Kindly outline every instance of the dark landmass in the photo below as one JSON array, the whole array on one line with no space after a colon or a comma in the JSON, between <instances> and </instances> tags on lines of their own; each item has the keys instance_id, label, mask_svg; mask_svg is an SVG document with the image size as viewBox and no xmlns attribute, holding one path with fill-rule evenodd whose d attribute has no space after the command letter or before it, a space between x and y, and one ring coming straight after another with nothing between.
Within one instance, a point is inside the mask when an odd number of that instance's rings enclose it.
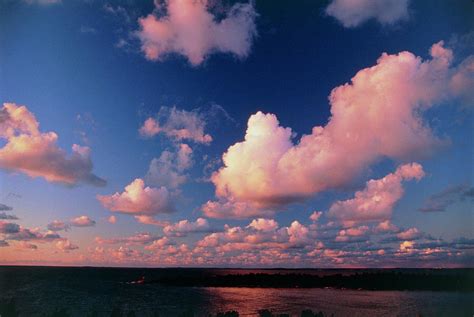
<instances>
[{"instance_id":1,"label":"dark landmass","mask_svg":"<svg viewBox=\"0 0 474 317\"><path fill-rule=\"evenodd\" d=\"M322 276L311 274L290 273L286 274L270 274L262 273L215 275L211 276L205 275L190 275L163 277L156 280L145 280L144 283L157 283L169 286L194 287L249 287L272 288L327 288L373 290L398 290L453 291L474 291L474 272L471 268L446 274L425 272L419 273L406 273L398 271L391 271L355 273L349 275L337 274Z\"/></svg>"}]
</instances>

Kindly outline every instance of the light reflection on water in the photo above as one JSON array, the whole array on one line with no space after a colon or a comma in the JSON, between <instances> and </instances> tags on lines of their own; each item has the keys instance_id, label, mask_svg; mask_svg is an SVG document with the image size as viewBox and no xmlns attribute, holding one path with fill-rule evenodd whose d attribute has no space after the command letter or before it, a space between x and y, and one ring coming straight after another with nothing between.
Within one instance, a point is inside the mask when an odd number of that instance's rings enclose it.
<instances>
[{"instance_id":1,"label":"light reflection on water","mask_svg":"<svg viewBox=\"0 0 474 317\"><path fill-rule=\"evenodd\" d=\"M284 289L240 288L207 288L204 290L212 301L211 311L219 311L238 310L241 316L254 316L259 309L268 309L276 313L288 313L293 316L298 316L303 309L311 309L316 312L321 310L328 315L357 317L358 316L416 316L420 314L424 316L471 316L474 311L474 293L424 292L375 291L338 290L332 289Z\"/></svg>"}]
</instances>

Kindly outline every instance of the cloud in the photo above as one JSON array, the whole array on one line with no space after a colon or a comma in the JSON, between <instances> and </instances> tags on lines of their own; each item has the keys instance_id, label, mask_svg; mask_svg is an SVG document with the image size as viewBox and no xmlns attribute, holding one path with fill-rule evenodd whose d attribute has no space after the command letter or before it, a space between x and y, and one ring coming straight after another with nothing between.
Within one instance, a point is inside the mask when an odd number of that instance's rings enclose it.
<instances>
[{"instance_id":1,"label":"cloud","mask_svg":"<svg viewBox=\"0 0 474 317\"><path fill-rule=\"evenodd\" d=\"M178 187L186 181L187 177L184 172L192 166L192 149L186 144L179 144L177 152L175 153L168 151L163 151L159 158L154 158L150 163L148 171L145 178L148 183L158 186L164 186L173 189Z\"/></svg>"},{"instance_id":2,"label":"cloud","mask_svg":"<svg viewBox=\"0 0 474 317\"><path fill-rule=\"evenodd\" d=\"M431 195L418 210L424 212L440 212L445 211L450 206L460 201L464 201L466 199L474 199L474 188L466 184L459 184L461 185L450 186L438 193Z\"/></svg>"},{"instance_id":3,"label":"cloud","mask_svg":"<svg viewBox=\"0 0 474 317\"><path fill-rule=\"evenodd\" d=\"M62 0L22 0L26 3L30 5L35 4L40 5L44 5L46 6L51 5L58 4L62 3Z\"/></svg>"},{"instance_id":4,"label":"cloud","mask_svg":"<svg viewBox=\"0 0 474 317\"><path fill-rule=\"evenodd\" d=\"M59 220L54 220L54 221L48 224L47 226L48 230L55 231L60 231L64 230L67 231L70 227L70 225L69 224Z\"/></svg>"},{"instance_id":5,"label":"cloud","mask_svg":"<svg viewBox=\"0 0 474 317\"><path fill-rule=\"evenodd\" d=\"M316 222L319 220L322 215L322 212L320 211L315 211L309 216L311 217L309 217L311 221Z\"/></svg>"},{"instance_id":6,"label":"cloud","mask_svg":"<svg viewBox=\"0 0 474 317\"><path fill-rule=\"evenodd\" d=\"M364 189L355 193L354 198L346 200L338 201L332 204L328 212L328 217L336 219L348 225L360 222L380 221L384 221L389 219L395 205L403 195L402 181L406 181L414 179L420 180L424 175L422 165L415 163L400 165L395 172L391 173L380 179L368 181Z\"/></svg>"},{"instance_id":7,"label":"cloud","mask_svg":"<svg viewBox=\"0 0 474 317\"><path fill-rule=\"evenodd\" d=\"M311 196L322 191L347 185L366 168L379 159L409 160L426 156L450 142L436 137L421 116L422 112L439 103L459 97L460 93L449 89L453 76L462 70L458 67L451 67L452 51L443 47L443 41L433 45L430 51L432 58L425 61L409 52L403 52L394 55L382 54L375 66L363 69L353 77L351 82L335 88L330 95L331 117L326 126L314 126L311 134L302 136L297 143L293 144L294 132L289 128L282 127L275 115L258 112L250 117L244 140L229 147L222 157L224 166L212 175L211 179L215 186L221 209L227 202L225 214L237 215L238 211L232 212L227 211L233 203L249 215L258 215L258 209L270 210ZM219 210L211 202L202 207L208 216L218 216ZM257 211L250 213L248 208L242 208L243 203L251 204Z\"/></svg>"},{"instance_id":8,"label":"cloud","mask_svg":"<svg viewBox=\"0 0 474 317\"><path fill-rule=\"evenodd\" d=\"M81 32L79 33L88 34L96 34L97 32L98 31L94 28L89 26L82 25L79 30Z\"/></svg>"},{"instance_id":9,"label":"cloud","mask_svg":"<svg viewBox=\"0 0 474 317\"><path fill-rule=\"evenodd\" d=\"M2 221L0 221L0 234L11 234L20 232L20 227L19 225L15 223L11 223Z\"/></svg>"},{"instance_id":10,"label":"cloud","mask_svg":"<svg viewBox=\"0 0 474 317\"><path fill-rule=\"evenodd\" d=\"M0 240L0 247L8 247L9 245L9 243L8 242L4 240Z\"/></svg>"},{"instance_id":11,"label":"cloud","mask_svg":"<svg viewBox=\"0 0 474 317\"><path fill-rule=\"evenodd\" d=\"M356 27L371 19L374 19L382 25L392 25L400 21L407 19L409 14L408 10L409 0L380 0L376 1L368 0L332 0L326 9L326 14L327 14L337 19L344 27L349 28Z\"/></svg>"},{"instance_id":12,"label":"cloud","mask_svg":"<svg viewBox=\"0 0 474 317\"><path fill-rule=\"evenodd\" d=\"M0 212L0 220L18 220L18 217L14 215L10 215L5 213L6 212Z\"/></svg>"},{"instance_id":13,"label":"cloud","mask_svg":"<svg viewBox=\"0 0 474 317\"><path fill-rule=\"evenodd\" d=\"M115 224L117 221L117 217L113 215L109 217L108 217L107 221L112 224Z\"/></svg>"},{"instance_id":14,"label":"cloud","mask_svg":"<svg viewBox=\"0 0 474 317\"><path fill-rule=\"evenodd\" d=\"M153 216L158 214L174 212L175 208L172 204L168 190L164 187L156 188L146 186L142 179L138 178L125 187L125 191L121 193L116 192L114 195L97 195L97 198L104 208L112 211L135 215Z\"/></svg>"},{"instance_id":15,"label":"cloud","mask_svg":"<svg viewBox=\"0 0 474 317\"><path fill-rule=\"evenodd\" d=\"M90 148L74 144L72 147L72 154L70 155L56 145L58 138L57 133L51 132L42 133L39 129L39 123L34 116L25 106L21 106L11 103L4 103L0 113L0 138L5 139L7 143L0 150L0 168L14 172L21 172L31 177L42 177L51 182L57 182L69 185L74 185L80 182L91 184L97 186L104 186L107 182L91 172L93 167L90 157Z\"/></svg>"},{"instance_id":16,"label":"cloud","mask_svg":"<svg viewBox=\"0 0 474 317\"><path fill-rule=\"evenodd\" d=\"M209 232L210 230L210 226L207 220L203 218L199 218L194 222L186 220L182 220L174 224L168 225L163 228L163 233L168 236L177 236L181 237L185 236L190 233L194 233Z\"/></svg>"},{"instance_id":17,"label":"cloud","mask_svg":"<svg viewBox=\"0 0 474 317\"><path fill-rule=\"evenodd\" d=\"M146 232L144 233L139 233L135 235L127 237L114 238L110 238L110 239L100 237L96 237L95 240L98 244L124 244L128 246L135 245L145 245L150 244L153 242L162 238L161 236L157 236Z\"/></svg>"},{"instance_id":18,"label":"cloud","mask_svg":"<svg viewBox=\"0 0 474 317\"><path fill-rule=\"evenodd\" d=\"M141 49L148 60L157 61L172 53L178 54L186 57L192 66L196 66L202 63L211 53L229 53L241 59L247 57L250 52L252 42L257 33L255 23L256 13L252 3L237 3L223 13L224 17L219 20L210 10L211 8L207 0L200 1L168 0L163 5L156 3L155 12L139 19L140 28L136 33L141 43Z\"/></svg>"},{"instance_id":19,"label":"cloud","mask_svg":"<svg viewBox=\"0 0 474 317\"><path fill-rule=\"evenodd\" d=\"M399 228L395 225L390 222L390 220L386 220L382 222L381 222L376 226L375 231L378 232L398 232L399 230Z\"/></svg>"},{"instance_id":20,"label":"cloud","mask_svg":"<svg viewBox=\"0 0 474 317\"><path fill-rule=\"evenodd\" d=\"M212 137L204 132L206 122L201 114L197 110L189 111L178 109L175 107L161 107L155 118L151 117L145 120L144 124L140 127L139 132L143 137L152 137L158 134L162 133L173 140L178 141L188 140L197 143L208 144L212 141Z\"/></svg>"},{"instance_id":21,"label":"cloud","mask_svg":"<svg viewBox=\"0 0 474 317\"><path fill-rule=\"evenodd\" d=\"M77 245L73 244L68 240L67 239L65 240L61 240L57 242L56 243L56 247L60 250L66 252L72 251L80 248Z\"/></svg>"},{"instance_id":22,"label":"cloud","mask_svg":"<svg viewBox=\"0 0 474 317\"><path fill-rule=\"evenodd\" d=\"M4 204L1 204L0 202L0 211L9 211L13 210L13 208Z\"/></svg>"},{"instance_id":23,"label":"cloud","mask_svg":"<svg viewBox=\"0 0 474 317\"><path fill-rule=\"evenodd\" d=\"M421 237L421 232L416 228L411 228L397 234L397 237L401 240L414 240L420 237Z\"/></svg>"},{"instance_id":24,"label":"cloud","mask_svg":"<svg viewBox=\"0 0 474 317\"><path fill-rule=\"evenodd\" d=\"M97 223L95 221L91 219L87 216L80 216L71 220L70 223L71 226L80 227L88 227L93 226Z\"/></svg>"},{"instance_id":25,"label":"cloud","mask_svg":"<svg viewBox=\"0 0 474 317\"><path fill-rule=\"evenodd\" d=\"M59 220L55 220L47 225L48 230L53 231L66 231L70 229L72 227L88 227L93 226L97 223L95 221L91 219L87 216L80 216L70 220L69 222L64 222Z\"/></svg>"},{"instance_id":26,"label":"cloud","mask_svg":"<svg viewBox=\"0 0 474 317\"><path fill-rule=\"evenodd\" d=\"M272 231L276 230L279 226L279 225L275 220L271 219L258 218L258 219L251 220L253 221L246 227L251 228L252 228L259 231Z\"/></svg>"}]
</instances>

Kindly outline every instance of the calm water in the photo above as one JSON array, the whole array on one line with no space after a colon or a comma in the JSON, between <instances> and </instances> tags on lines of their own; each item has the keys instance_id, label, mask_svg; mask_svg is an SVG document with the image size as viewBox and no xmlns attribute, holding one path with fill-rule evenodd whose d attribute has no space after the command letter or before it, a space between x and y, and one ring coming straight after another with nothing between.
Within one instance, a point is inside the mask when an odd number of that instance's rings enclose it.
<instances>
[{"instance_id":1,"label":"calm water","mask_svg":"<svg viewBox=\"0 0 474 317\"><path fill-rule=\"evenodd\" d=\"M99 312L100 316L108 316L114 307L118 307L127 312L133 310L137 316L147 316L154 312L159 312L160 316L175 316L191 308L199 316L236 309L243 316L255 316L259 309L269 309L276 313L289 313L296 316L304 309L310 309L340 316L415 316L419 314L426 316L474 316L474 293L440 292L363 291L322 289L273 289L251 288L223 288L165 287L158 284L135 285L125 283L144 275L148 280L171 274L182 276L188 274L219 274L255 272L259 270L164 269L59 268L17 267L0 267L0 302L14 297L22 316L37 316L64 306L72 316L84 316L93 311ZM304 273L329 274L334 271L305 270ZM281 273L286 271L265 271L265 273L277 272Z\"/></svg>"}]
</instances>

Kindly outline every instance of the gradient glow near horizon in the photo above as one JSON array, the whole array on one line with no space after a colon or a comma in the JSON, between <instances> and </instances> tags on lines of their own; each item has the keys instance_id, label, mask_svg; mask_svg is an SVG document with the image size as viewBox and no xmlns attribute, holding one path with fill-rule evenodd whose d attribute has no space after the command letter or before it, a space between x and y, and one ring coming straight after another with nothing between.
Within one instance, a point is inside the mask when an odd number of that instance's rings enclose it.
<instances>
[{"instance_id":1,"label":"gradient glow near horizon","mask_svg":"<svg viewBox=\"0 0 474 317\"><path fill-rule=\"evenodd\" d=\"M445 2L334 0L315 5L310 3L170 0L136 4L128 1L9 1L0 3L0 264L47 265L255 267L462 267L474 265L473 187L474 33L472 1Z\"/></svg>"}]
</instances>

